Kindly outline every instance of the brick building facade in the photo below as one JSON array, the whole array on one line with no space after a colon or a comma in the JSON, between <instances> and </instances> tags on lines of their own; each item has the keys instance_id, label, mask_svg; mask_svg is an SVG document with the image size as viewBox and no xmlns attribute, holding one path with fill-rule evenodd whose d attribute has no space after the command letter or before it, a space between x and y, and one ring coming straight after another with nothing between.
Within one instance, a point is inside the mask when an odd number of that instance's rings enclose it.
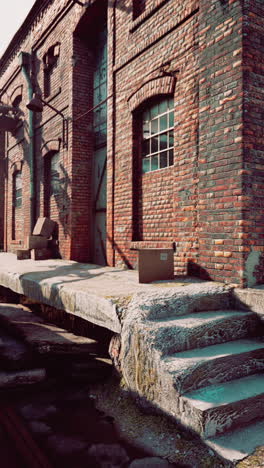
<instances>
[{"instance_id":1,"label":"brick building facade","mask_svg":"<svg viewBox=\"0 0 264 468\"><path fill-rule=\"evenodd\" d=\"M264 54L262 46L264 35L264 3L260 0L101 0L86 2L70 0L37 0L25 21L14 37L0 61L0 100L16 109L15 118L19 120L15 130L0 134L1 183L5 187L0 198L1 217L0 240L3 232L5 250L12 251L22 247L38 216L47 216L57 222L60 254L63 258L133 268L137 265L137 248L175 247L175 274L190 274L246 286L264 281L264 157L263 108ZM32 112L25 106L35 94L45 100L42 112Z\"/></svg>"}]
</instances>

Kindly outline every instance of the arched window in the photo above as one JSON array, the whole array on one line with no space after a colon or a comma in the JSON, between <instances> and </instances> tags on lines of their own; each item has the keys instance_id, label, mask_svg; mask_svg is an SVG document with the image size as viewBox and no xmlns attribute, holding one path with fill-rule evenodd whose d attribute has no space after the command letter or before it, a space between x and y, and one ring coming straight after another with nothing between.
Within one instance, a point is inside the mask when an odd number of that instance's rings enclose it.
<instances>
[{"instance_id":1,"label":"arched window","mask_svg":"<svg viewBox=\"0 0 264 468\"><path fill-rule=\"evenodd\" d=\"M142 172L144 173L164 168L173 165L174 130L174 105L173 98L161 98L161 99L153 101L145 106L142 112L141 133Z\"/></svg>"},{"instance_id":2,"label":"arched window","mask_svg":"<svg viewBox=\"0 0 264 468\"><path fill-rule=\"evenodd\" d=\"M44 56L43 58L44 72L44 97L49 97L54 91L52 84L53 78L52 80L53 73L55 69L58 65L59 63L60 47L60 43L56 43L56 44L50 47L47 52Z\"/></svg>"},{"instance_id":3,"label":"arched window","mask_svg":"<svg viewBox=\"0 0 264 468\"><path fill-rule=\"evenodd\" d=\"M44 175L45 179L44 190L44 212L45 216L50 217L52 214L54 203L56 204L56 199L61 190L60 169L60 153L53 151L48 153L45 157L44 162Z\"/></svg>"},{"instance_id":4,"label":"arched window","mask_svg":"<svg viewBox=\"0 0 264 468\"><path fill-rule=\"evenodd\" d=\"M21 210L22 204L22 176L21 171L16 170L13 174L12 195L12 240L16 240L20 233L21 228L22 214Z\"/></svg>"},{"instance_id":5,"label":"arched window","mask_svg":"<svg viewBox=\"0 0 264 468\"><path fill-rule=\"evenodd\" d=\"M21 171L18 171L14 173L13 178L13 206L16 208L20 208L22 205L22 180Z\"/></svg>"},{"instance_id":6,"label":"arched window","mask_svg":"<svg viewBox=\"0 0 264 468\"><path fill-rule=\"evenodd\" d=\"M50 158L50 196L53 195L57 195L60 191L60 173L59 169L60 159L60 154L58 153L54 153Z\"/></svg>"}]
</instances>

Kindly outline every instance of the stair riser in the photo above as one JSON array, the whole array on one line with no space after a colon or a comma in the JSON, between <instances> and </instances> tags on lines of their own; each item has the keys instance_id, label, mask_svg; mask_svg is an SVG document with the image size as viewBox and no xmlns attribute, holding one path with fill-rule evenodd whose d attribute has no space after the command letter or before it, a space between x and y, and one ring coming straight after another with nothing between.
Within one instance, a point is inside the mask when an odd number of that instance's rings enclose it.
<instances>
[{"instance_id":1,"label":"stair riser","mask_svg":"<svg viewBox=\"0 0 264 468\"><path fill-rule=\"evenodd\" d=\"M211 291L195 293L186 288L184 288L183 294L176 295L173 297L169 296L160 300L155 297L155 301L152 301L151 306L146 306L144 303L144 310L149 310L145 313L145 317L149 320L155 320L165 318L173 318L177 316L184 316L196 312L200 312L216 310L226 310L231 308L231 294L230 290L225 290L221 289L217 291L211 287Z\"/></svg>"},{"instance_id":2,"label":"stair riser","mask_svg":"<svg viewBox=\"0 0 264 468\"><path fill-rule=\"evenodd\" d=\"M195 328L190 329L177 327L164 327L159 330L155 338L155 347L160 350L162 356L173 354L177 352L186 351L191 349L200 348L242 338L257 336L259 325L259 321L254 314L243 317L229 317L217 322L210 322Z\"/></svg>"},{"instance_id":3,"label":"stair riser","mask_svg":"<svg viewBox=\"0 0 264 468\"><path fill-rule=\"evenodd\" d=\"M198 433L204 438L211 437L244 424L247 424L255 420L264 416L264 393L260 396L252 397L247 399L203 411L192 406L192 401L186 400L183 396L181 401L182 415L181 419L183 423Z\"/></svg>"},{"instance_id":4,"label":"stair riser","mask_svg":"<svg viewBox=\"0 0 264 468\"><path fill-rule=\"evenodd\" d=\"M188 369L185 375L181 374L174 376L174 386L177 391L180 394L186 393L200 388L219 383L231 381L231 380L247 376L264 370L264 349L258 349L252 351L235 355L230 355L204 362L197 366L192 370Z\"/></svg>"}]
</instances>

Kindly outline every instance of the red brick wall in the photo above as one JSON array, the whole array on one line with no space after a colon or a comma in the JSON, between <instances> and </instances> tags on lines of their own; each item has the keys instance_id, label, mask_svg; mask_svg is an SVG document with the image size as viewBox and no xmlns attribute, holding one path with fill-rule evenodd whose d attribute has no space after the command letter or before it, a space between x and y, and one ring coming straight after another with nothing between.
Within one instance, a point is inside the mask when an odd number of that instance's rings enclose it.
<instances>
[{"instance_id":1,"label":"red brick wall","mask_svg":"<svg viewBox=\"0 0 264 468\"><path fill-rule=\"evenodd\" d=\"M243 194L242 185L243 163L243 144L242 140L243 130L242 33L242 17L241 2L236 0L222 1L209 1L201 0L200 5L199 21L200 37L199 62L199 118L198 213L199 251L198 262L201 274L205 277L222 281L223 279L236 284L241 282L243 275L243 242L241 238L243 231Z\"/></svg>"},{"instance_id":2,"label":"red brick wall","mask_svg":"<svg viewBox=\"0 0 264 468\"><path fill-rule=\"evenodd\" d=\"M195 256L191 249L196 249L194 232L195 226L195 216L191 208L195 203L195 167L193 163L197 158L196 132L197 100L197 34L198 30L196 2L183 2L179 3L161 2L162 6L156 11L155 15L147 17L141 24L133 23L131 17L121 8L116 10L117 36L114 75L116 86L116 121L115 144L114 211L116 263L135 266L137 258L135 252L130 250L132 239L147 241L150 246L172 246L172 242L177 241L176 272L186 272L186 251ZM159 171L142 175L141 195L138 201L134 197L134 204L140 204L142 223L140 239L133 238L133 191L136 185L133 181L133 160L132 155L133 115L128 106L127 100L148 81L163 76L159 69L161 65L171 60L170 70L175 72L177 79L174 93L175 107L175 165ZM179 191L183 188L189 191L187 196L179 198ZM134 137L134 154L137 138L137 133ZM142 102L149 97L143 93ZM179 205L186 211L182 214L179 209ZM159 23L159 28L154 26Z\"/></svg>"}]
</instances>

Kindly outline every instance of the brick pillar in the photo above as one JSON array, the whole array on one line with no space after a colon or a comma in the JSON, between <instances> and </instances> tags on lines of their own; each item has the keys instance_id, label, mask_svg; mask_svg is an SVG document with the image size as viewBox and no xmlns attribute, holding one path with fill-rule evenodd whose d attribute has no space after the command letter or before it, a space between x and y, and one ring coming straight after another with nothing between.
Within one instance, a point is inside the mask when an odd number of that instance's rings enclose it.
<instances>
[{"instance_id":1,"label":"brick pillar","mask_svg":"<svg viewBox=\"0 0 264 468\"><path fill-rule=\"evenodd\" d=\"M264 5L263 0L244 0L244 7L245 19L243 28L244 34L243 46L244 51L243 55L244 61L244 89L245 93L244 110L244 162L243 195L246 205L244 211L244 231L243 235L244 247L244 255L245 267L244 276L246 284L252 286L257 282L264 283L264 125L264 92L264 53L263 49L264 33L264 25L263 21L264 13Z\"/></svg>"},{"instance_id":2,"label":"brick pillar","mask_svg":"<svg viewBox=\"0 0 264 468\"><path fill-rule=\"evenodd\" d=\"M199 265L202 276L216 280L238 284L242 284L244 272L243 241L243 189L242 179L243 175L243 102L242 57L242 0L200 0L200 33L199 38L200 60L199 95L199 151L198 174L199 181L198 190Z\"/></svg>"}]
</instances>

